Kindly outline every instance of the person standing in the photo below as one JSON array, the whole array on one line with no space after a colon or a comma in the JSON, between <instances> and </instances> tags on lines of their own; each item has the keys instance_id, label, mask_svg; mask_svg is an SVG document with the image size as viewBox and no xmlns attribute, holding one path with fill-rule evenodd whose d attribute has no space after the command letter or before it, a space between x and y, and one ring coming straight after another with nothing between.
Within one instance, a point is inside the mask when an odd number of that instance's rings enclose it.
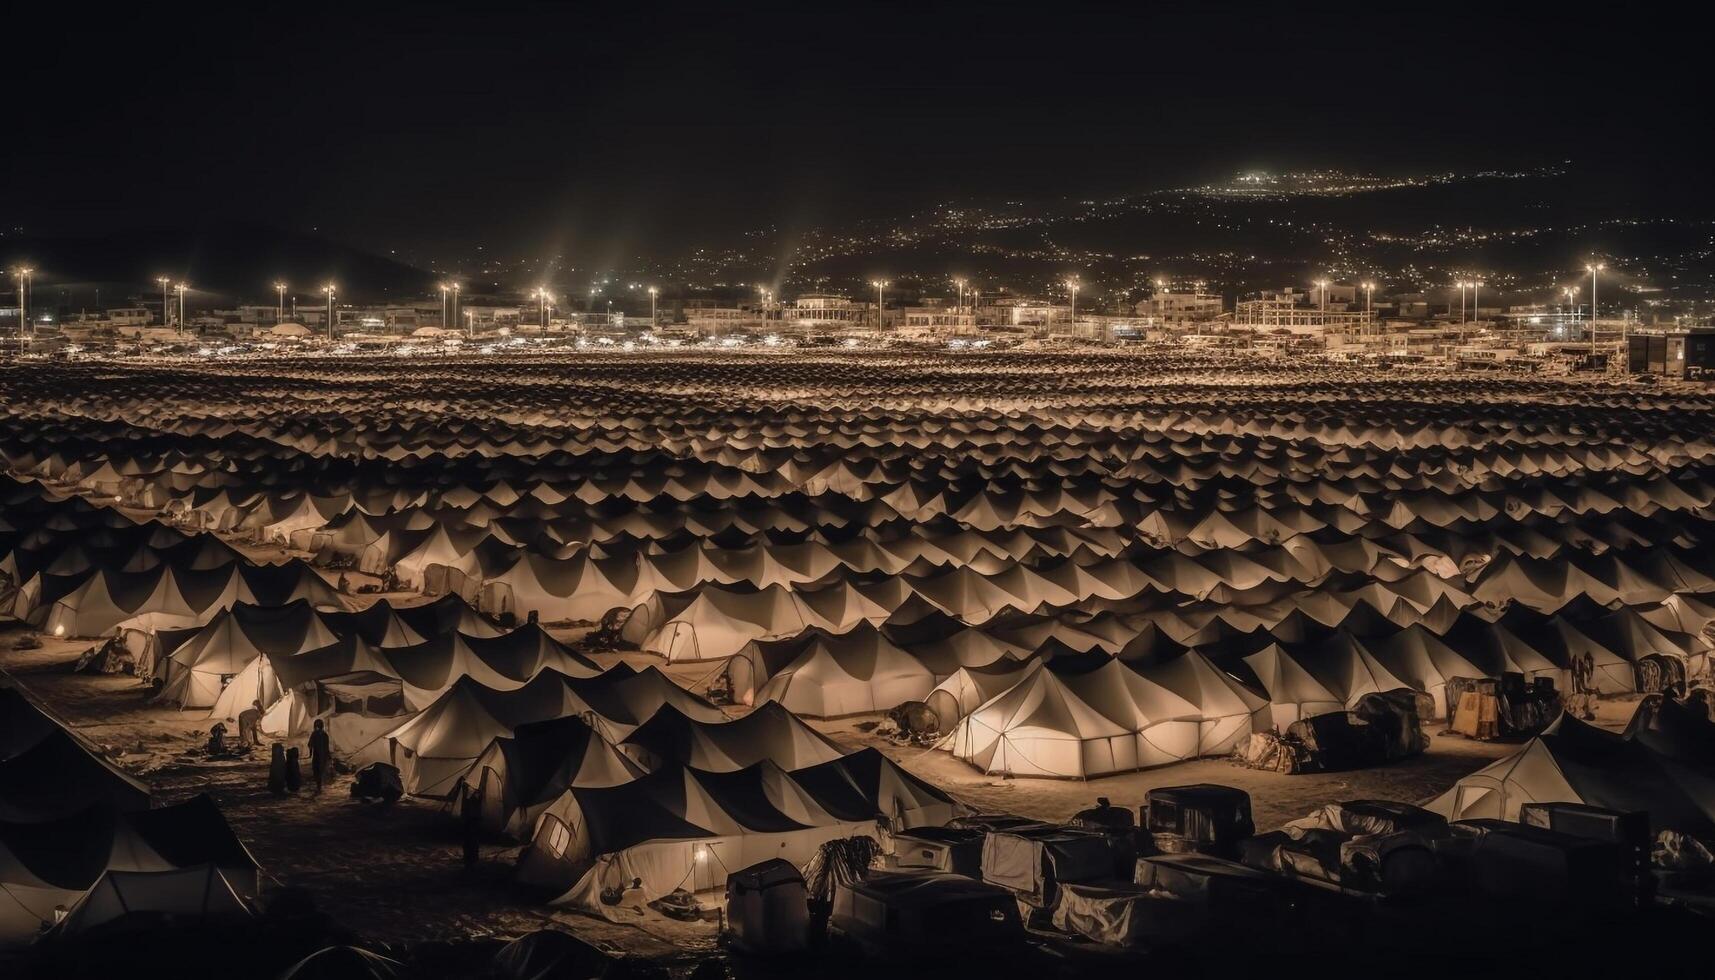
<instances>
[{"instance_id":1,"label":"person standing","mask_svg":"<svg viewBox=\"0 0 1715 980\"><path fill-rule=\"evenodd\" d=\"M275 742L271 748L271 754L268 781L268 787L270 794L276 797L283 797L287 794L286 779L286 761L283 743Z\"/></svg>"},{"instance_id":2,"label":"person standing","mask_svg":"<svg viewBox=\"0 0 1715 980\"><path fill-rule=\"evenodd\" d=\"M1597 656L1587 651L1578 660L1583 666L1583 674L1585 678L1583 697L1583 720L1588 721L1594 721L1597 716Z\"/></svg>"},{"instance_id":3,"label":"person standing","mask_svg":"<svg viewBox=\"0 0 1715 980\"><path fill-rule=\"evenodd\" d=\"M254 700L250 707L239 713L237 720L239 729L238 736L240 746L247 748L260 744L260 722L263 716L262 706L259 700Z\"/></svg>"},{"instance_id":4,"label":"person standing","mask_svg":"<svg viewBox=\"0 0 1715 980\"><path fill-rule=\"evenodd\" d=\"M313 730L309 737L309 748L311 773L317 796L321 793L331 760L330 740L321 718L314 722Z\"/></svg>"}]
</instances>

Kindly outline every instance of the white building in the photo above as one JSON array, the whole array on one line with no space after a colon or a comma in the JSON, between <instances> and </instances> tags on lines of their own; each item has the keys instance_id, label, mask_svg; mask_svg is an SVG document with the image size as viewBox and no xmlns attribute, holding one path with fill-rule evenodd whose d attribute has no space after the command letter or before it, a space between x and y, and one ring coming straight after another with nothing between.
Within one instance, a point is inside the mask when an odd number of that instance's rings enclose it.
<instances>
[{"instance_id":1,"label":"white building","mask_svg":"<svg viewBox=\"0 0 1715 980\"><path fill-rule=\"evenodd\" d=\"M1265 291L1256 297L1240 301L1235 308L1233 327L1258 332L1287 332L1298 336L1325 337L1331 334L1347 335L1366 332L1372 319L1368 313L1335 308L1334 289L1330 287L1328 309L1313 294L1290 289L1278 291Z\"/></svg>"},{"instance_id":2,"label":"white building","mask_svg":"<svg viewBox=\"0 0 1715 980\"><path fill-rule=\"evenodd\" d=\"M61 329L91 332L110 329L143 327L152 324L155 318L151 310L140 308L109 309L94 313L83 311L74 316L69 316L58 323ZM14 319L17 314L17 307L10 310Z\"/></svg>"},{"instance_id":3,"label":"white building","mask_svg":"<svg viewBox=\"0 0 1715 980\"><path fill-rule=\"evenodd\" d=\"M1223 312L1223 301L1221 296L1200 291L1169 291L1157 293L1148 299L1137 304L1135 309L1139 315L1152 317L1161 322L1203 322L1218 319Z\"/></svg>"},{"instance_id":4,"label":"white building","mask_svg":"<svg viewBox=\"0 0 1715 980\"><path fill-rule=\"evenodd\" d=\"M141 307L127 307L129 308L110 309L105 311L105 318L110 325L141 326L151 324L154 320L154 316L151 310Z\"/></svg>"},{"instance_id":5,"label":"white building","mask_svg":"<svg viewBox=\"0 0 1715 980\"><path fill-rule=\"evenodd\" d=\"M1084 315L1080 313L1073 335L1079 338L1111 343L1115 342L1134 343L1162 338L1164 332L1155 317L1147 316Z\"/></svg>"},{"instance_id":6,"label":"white building","mask_svg":"<svg viewBox=\"0 0 1715 980\"><path fill-rule=\"evenodd\" d=\"M870 304L853 301L848 297L831 294L806 294L783 306L781 313L783 325L791 329L806 330L835 330L874 326L874 315Z\"/></svg>"},{"instance_id":7,"label":"white building","mask_svg":"<svg viewBox=\"0 0 1715 980\"><path fill-rule=\"evenodd\" d=\"M722 306L718 300L693 299L685 301L681 312L687 328L703 333L721 333L761 327L764 321L761 311L743 306Z\"/></svg>"},{"instance_id":8,"label":"white building","mask_svg":"<svg viewBox=\"0 0 1715 980\"><path fill-rule=\"evenodd\" d=\"M1045 333L1057 326L1064 329L1068 324L1071 312L1069 304L1057 304L1047 301L1014 297L999 297L976 309L978 321L1012 332L1036 332Z\"/></svg>"},{"instance_id":9,"label":"white building","mask_svg":"<svg viewBox=\"0 0 1715 980\"><path fill-rule=\"evenodd\" d=\"M970 307L959 308L936 305L930 306L906 307L904 311L904 329L909 332L942 335L970 334L976 332L976 315Z\"/></svg>"}]
</instances>

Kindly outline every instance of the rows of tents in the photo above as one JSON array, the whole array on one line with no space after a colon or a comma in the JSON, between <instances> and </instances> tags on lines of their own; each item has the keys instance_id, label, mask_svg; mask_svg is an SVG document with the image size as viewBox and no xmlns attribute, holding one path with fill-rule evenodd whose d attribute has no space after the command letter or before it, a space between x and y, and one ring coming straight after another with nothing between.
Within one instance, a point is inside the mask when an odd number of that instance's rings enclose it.
<instances>
[{"instance_id":1,"label":"rows of tents","mask_svg":"<svg viewBox=\"0 0 1715 980\"><path fill-rule=\"evenodd\" d=\"M254 701L264 705L263 733L280 738L304 737L317 720L327 727L337 754L355 766L384 761L400 769L404 791L419 797L478 800L494 829L532 843L520 878L571 903L594 907L621 867L649 901L681 884L666 871L680 858L687 868L765 854L807 860L825 840L881 832L876 819L905 828L943 822L953 811L953 802L872 751L849 757L779 705L766 705L734 721L652 669L639 672L622 665L604 671L530 623L503 631L454 598L410 607L378 602L358 612L319 607L303 598L281 606L235 602L200 627L155 632L146 648L162 681L160 700L228 721ZM591 820L606 821L607 831L591 831Z\"/></svg>"},{"instance_id":2,"label":"rows of tents","mask_svg":"<svg viewBox=\"0 0 1715 980\"><path fill-rule=\"evenodd\" d=\"M740 446L821 436L826 441L893 436L900 423L928 417L936 426L914 442L924 446L1000 441L1084 425L1115 430L1302 436L1335 445L1373 445L1387 449L1520 443L1550 446L1583 440L1578 429L1596 411L1625 424L1632 435L1682 436L1676 420L1710 407L1696 395L1660 396L1648 405L1624 388L1525 378L1402 376L1334 365L1269 364L1212 350L1154 350L955 354L919 349L906 354L727 356L719 352L586 354L493 360L444 359L412 365L413 376L436 397L407 401L397 398L397 362L340 359L225 361L216 373L193 366L124 365L125 383L112 383L114 365L58 364L13 378L20 418L125 422L195 438L240 436L308 452L399 459L429 455L529 455L606 443L647 448L660 431L687 441L707 439L711 425L742 430L726 441Z\"/></svg>"},{"instance_id":3,"label":"rows of tents","mask_svg":"<svg viewBox=\"0 0 1715 980\"><path fill-rule=\"evenodd\" d=\"M1197 649L1232 689L1270 705L1251 712L1255 728L1284 724L1315 710L1339 710L1373 691L1406 688L1427 692L1443 715L1448 681L1513 672L1566 684L1574 658L1592 655L1602 691L1638 690L1644 662L1660 663L1652 678L1684 678L1701 669L1714 575L1681 527L1677 544L1568 550L1558 559L1502 549L1474 581L1444 578L1360 536L1338 545L1301 533L1276 546L1252 540L1244 549L1142 550L1090 529L949 530L945 537L911 532L885 546L860 535L839 544L711 545L591 557L594 546L565 559L528 554L482 589L478 601L508 616L524 610L549 619L590 619L625 610L624 638L670 660L725 660L730 691L742 703L773 699L802 714L826 717L884 710L912 701L961 702L966 710L940 719L946 729L964 723L964 758L1005 771L1097 773L1223 751L1244 734L1230 703L1212 708L1186 702L1083 714L1082 727L1063 708L1039 738L1071 744L1128 735L1138 746L1092 768L1030 765L1026 753L988 751L1041 720L964 721L976 698L1020 697L1008 681L1048 644L1121 656L1131 677L1141 648L1155 661ZM101 622L150 648L160 627L231 620L223 611L258 596L252 580L273 586L269 599L340 608L326 582L302 565L251 567L214 539L154 525L122 526L126 519L77 499L53 502L19 484L12 497L51 514L7 559L15 569L58 567L29 578L16 601L39 595L28 584L83 579L41 617L63 631L66 623ZM473 665L483 657L444 636L400 661L433 664L420 685L398 664L375 671L370 646L349 641L319 658L348 674L385 675L350 690L412 689L411 709L468 670L493 683L522 683L547 662L550 640L512 640L537 652L508 671ZM170 694L184 706L209 707L215 683L228 695L217 708L228 718L254 698L274 702L280 693L265 658L216 632L166 661ZM1221 729L1223 736L1150 740L1146 732L1163 725ZM290 701L273 730L292 732L311 715ZM304 633L292 655L308 653L336 634ZM1060 692L1041 696L1061 706L1074 699ZM1032 674L1036 686L1067 671ZM1560 613L1576 606L1583 629ZM356 726L373 736L380 721ZM210 584L186 591L179 580Z\"/></svg>"},{"instance_id":4,"label":"rows of tents","mask_svg":"<svg viewBox=\"0 0 1715 980\"><path fill-rule=\"evenodd\" d=\"M506 363L450 359L421 368L419 397L399 398L395 370L364 361L266 359L207 370L118 365L128 385L67 363L24 378L0 430L0 591L4 609L49 634L103 639L102 660L159 681L162 702L218 720L262 703L264 733L293 739L321 721L346 761L395 765L405 792L468 809L487 829L524 843L518 876L557 901L589 910L707 888L769 857L804 863L828 840L946 823L959 805L872 750L847 754L803 721L923 705L940 725L939 746L987 773L1088 778L1228 751L1252 734L1404 688L1445 714L1456 681L1516 674L1562 686L1587 657L1604 692L1643 690L1704 671L1715 612L1715 457L1709 400L1531 380L1379 379L1337 369L1265 369L1210 351L1116 355L795 355L766 361L706 354ZM542 629L573 620L670 662L706 662L741 711L737 719L656 669L602 668ZM91 787L124 777L66 734L0 760L0 790L67 821L93 801L35 802L49 770L84 766ZM1587 747L1564 721L1511 767L1485 774L1449 806L1504 811ZM354 612L337 578L383 574L430 601L378 602ZM105 823L108 842L142 840L165 861L165 837L126 818ZM265 565L244 554L278 545L308 556ZM6 854L32 854L29 833L8 831Z\"/></svg>"},{"instance_id":5,"label":"rows of tents","mask_svg":"<svg viewBox=\"0 0 1715 980\"><path fill-rule=\"evenodd\" d=\"M157 505L171 520L299 545L323 565L394 573L406 587L458 595L503 618L595 621L619 612L626 640L673 660L731 660L728 680L740 700L776 698L807 715L879 710L960 683L966 701L1053 642L1117 655L1167 636L1271 703L1270 720L1312 704L1342 704L1359 685L1304 681L1318 673L1254 640L1304 617L1334 627L1376 612L1400 630L1424 624L1437 636L1461 618L1482 655L1416 633L1384 645L1366 631L1330 658L1376 662L1364 671L1437 696L1448 678L1505 671L1564 676L1576 647L1598 650L1604 689L1635 687L1639 660L1668 655L1695 669L1711 576L1700 550L1714 493L1698 431L1602 390L1533 382L1373 382L1358 402L1284 371L1272 382L1222 386L1218 363L1189 356L1175 370L1215 371L1198 384L1135 384L1116 361L1029 359L1059 385L1074 368L1092 391L1172 393L1173 408L1090 405L1081 394L1024 409L952 394L967 381L939 379L945 398L889 412L831 401L771 408L618 389L625 378L681 371L757 381L747 363L604 362L601 392L556 391L557 420L510 410L441 415L389 408L353 420L323 403L198 417L188 392L260 381L175 375L167 401L131 414L94 410L102 395L70 388L81 409L3 443L14 472L61 487ZM76 500L18 536L6 556L18 612L57 631L104 633L201 624L237 602L329 599L301 565L269 570L260 584L209 535L178 537L156 525L127 549L119 518ZM1522 643L1493 614L1509 603L1549 615L1578 600L1609 606L1629 634L1615 641L1553 635ZM335 366L317 400L357 398L367 379ZM851 367L786 361L768 381ZM182 677L231 677L218 655ZM888 362L874 385L878 404L904 362Z\"/></svg>"},{"instance_id":6,"label":"rows of tents","mask_svg":"<svg viewBox=\"0 0 1715 980\"><path fill-rule=\"evenodd\" d=\"M398 769L404 793L475 809L486 830L526 842L518 880L558 902L595 911L622 899L652 902L717 866L744 867L771 856L805 863L825 841L945 823L960 810L951 799L869 748L850 755L781 706L770 702L735 719L674 683L653 666L640 671L620 664L598 673L572 675L545 666L524 683L493 686L465 673L420 709L393 699L394 715L376 705L391 696L378 673L303 680L319 671L292 660L322 660L322 653L278 659L290 703L312 688L333 704L326 717L337 750L357 765L383 760ZM301 716L293 729L278 734L302 734ZM282 716L271 710L264 731ZM352 745L353 731L370 741Z\"/></svg>"},{"instance_id":7,"label":"rows of tents","mask_svg":"<svg viewBox=\"0 0 1715 980\"><path fill-rule=\"evenodd\" d=\"M779 704L765 704L735 720L650 667L640 671L622 664L603 670L530 624L483 637L471 634L467 607L445 600L427 606L395 609L382 603L360 614L320 612L304 603L282 608L237 607L168 654L169 662L194 672L211 649L252 651L247 667L218 692L212 714L225 715L254 693L267 709L261 728L271 737L302 737L318 719L328 730L336 753L355 767L382 761L398 768L404 793L479 807L489 830L529 842L534 850L519 872L528 883L593 908L619 867L633 868L649 901L678 887L667 870L767 851L807 859L825 839L880 832L878 825L917 826L945 822L953 802L872 751L850 757ZM164 692L189 696L197 686L176 687L172 668ZM386 645L407 632L431 637L403 646Z\"/></svg>"}]
</instances>

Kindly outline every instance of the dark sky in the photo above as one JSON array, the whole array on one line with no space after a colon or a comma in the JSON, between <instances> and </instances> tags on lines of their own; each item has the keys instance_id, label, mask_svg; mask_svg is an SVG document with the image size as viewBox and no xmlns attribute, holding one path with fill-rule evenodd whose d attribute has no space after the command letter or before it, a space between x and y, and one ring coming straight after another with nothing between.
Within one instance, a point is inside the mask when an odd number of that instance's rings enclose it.
<instances>
[{"instance_id":1,"label":"dark sky","mask_svg":"<svg viewBox=\"0 0 1715 980\"><path fill-rule=\"evenodd\" d=\"M1078 196L1157 188L1255 167L1336 166L1392 172L1595 160L1622 180L1650 180L1653 157L1701 152L1711 117L1705 40L1671 8L1508 5L935 3L849 6L820 2L710 3L230 4L210 10L135 3L115 13L80 4L21 3L8 13L4 60L26 63L27 83L9 87L5 158L5 226L43 235L86 234L112 227L228 218L265 221L411 257L454 254L477 243L510 255L577 243L637 253L724 238L744 229L899 210L944 197Z\"/></svg>"}]
</instances>

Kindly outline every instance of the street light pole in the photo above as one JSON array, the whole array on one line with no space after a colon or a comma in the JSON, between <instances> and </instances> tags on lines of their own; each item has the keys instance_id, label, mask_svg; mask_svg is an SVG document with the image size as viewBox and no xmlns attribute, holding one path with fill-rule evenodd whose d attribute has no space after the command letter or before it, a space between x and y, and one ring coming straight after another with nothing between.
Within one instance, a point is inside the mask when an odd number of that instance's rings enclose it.
<instances>
[{"instance_id":1,"label":"street light pole","mask_svg":"<svg viewBox=\"0 0 1715 980\"><path fill-rule=\"evenodd\" d=\"M877 292L877 336L881 335L884 327L884 295L883 291L888 282L880 279L871 281Z\"/></svg>"},{"instance_id":2,"label":"street light pole","mask_svg":"<svg viewBox=\"0 0 1715 980\"><path fill-rule=\"evenodd\" d=\"M276 325L284 321L284 298L286 287L285 282L276 282L275 287L277 291L277 314Z\"/></svg>"},{"instance_id":3,"label":"street light pole","mask_svg":"<svg viewBox=\"0 0 1715 980\"><path fill-rule=\"evenodd\" d=\"M186 315L185 298L185 294L188 284L184 282L180 282L175 286L178 299L178 313L177 334L183 336Z\"/></svg>"},{"instance_id":4,"label":"street light pole","mask_svg":"<svg viewBox=\"0 0 1715 980\"><path fill-rule=\"evenodd\" d=\"M1605 263L1595 262L1586 266L1591 276L1591 288L1592 306L1589 324L1592 354L1596 352L1597 345L1597 317L1598 313L1597 282L1599 272L1605 270Z\"/></svg>"},{"instance_id":5,"label":"street light pole","mask_svg":"<svg viewBox=\"0 0 1715 980\"><path fill-rule=\"evenodd\" d=\"M1070 307L1070 328L1071 332L1075 337L1077 332L1076 301L1079 288L1079 281L1074 277L1068 279L1065 284L1069 291Z\"/></svg>"},{"instance_id":6,"label":"street light pole","mask_svg":"<svg viewBox=\"0 0 1715 980\"><path fill-rule=\"evenodd\" d=\"M334 300L336 292L336 286L330 282L323 287L323 291L326 297L326 310L328 337L331 340L335 339L335 325L334 321L335 313Z\"/></svg>"},{"instance_id":7,"label":"street light pole","mask_svg":"<svg viewBox=\"0 0 1715 980\"><path fill-rule=\"evenodd\" d=\"M167 276L157 277L156 281L161 288L162 306L162 324L163 328L171 326L171 313L168 300L170 283L171 281Z\"/></svg>"},{"instance_id":8,"label":"street light pole","mask_svg":"<svg viewBox=\"0 0 1715 980\"><path fill-rule=\"evenodd\" d=\"M651 329L652 331L658 326L657 301L659 291L656 286L650 285L647 290L650 297L651 307Z\"/></svg>"},{"instance_id":9,"label":"street light pole","mask_svg":"<svg viewBox=\"0 0 1715 980\"><path fill-rule=\"evenodd\" d=\"M28 290L29 282L33 269L21 266L16 269L18 284L19 310L19 327L20 351L23 347L26 329L28 322Z\"/></svg>"},{"instance_id":10,"label":"street light pole","mask_svg":"<svg viewBox=\"0 0 1715 980\"><path fill-rule=\"evenodd\" d=\"M1365 312L1364 335L1368 336L1371 332L1373 327L1373 320L1372 307L1374 283L1370 281L1365 281L1361 284L1365 292Z\"/></svg>"}]
</instances>

